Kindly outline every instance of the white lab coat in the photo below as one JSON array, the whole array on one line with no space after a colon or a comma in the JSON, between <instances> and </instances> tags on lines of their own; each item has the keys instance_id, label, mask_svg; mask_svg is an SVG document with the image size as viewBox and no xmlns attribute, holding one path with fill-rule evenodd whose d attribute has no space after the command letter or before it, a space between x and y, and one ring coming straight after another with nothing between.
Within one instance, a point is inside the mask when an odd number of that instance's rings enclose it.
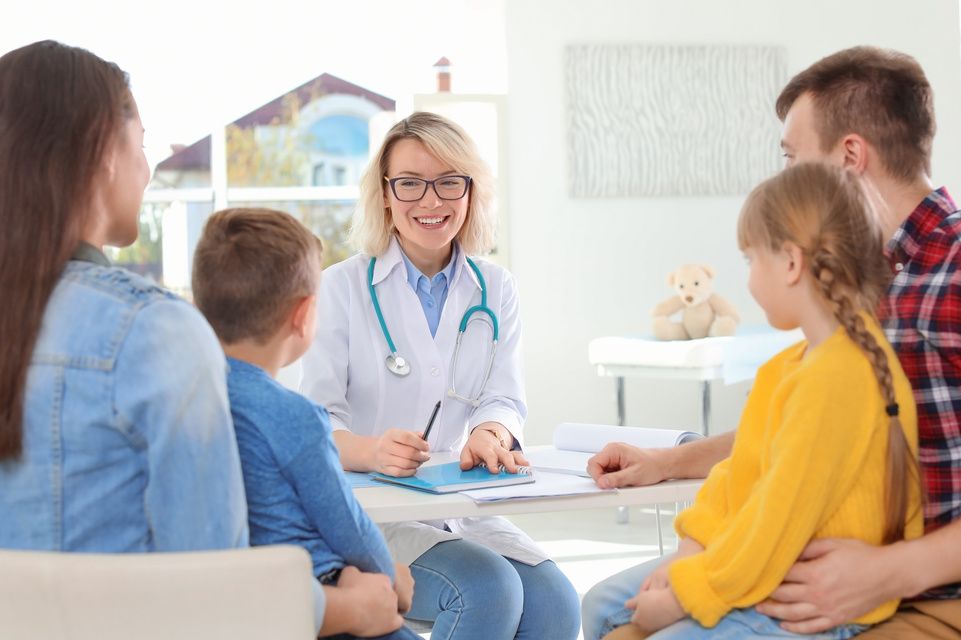
<instances>
[{"instance_id":1,"label":"white lab coat","mask_svg":"<svg viewBox=\"0 0 961 640\"><path fill-rule=\"evenodd\" d=\"M516 291L512 276L505 269L484 260L474 260L487 282L487 303L499 320L499 342L490 378L477 408L448 397L450 370L459 323L467 308L481 303L480 285L459 249L454 275L436 332L432 337L419 299L409 285L399 243L394 237L385 253L376 262L373 280L384 319L399 354L409 361L412 373L405 377L395 376L384 364L389 350L372 305L367 278L369 256L358 254L325 270L319 293L316 340L304 358L303 393L328 409L333 430L347 429L358 435L377 436L392 427L423 431L436 401L444 401L429 438L432 451L461 451L471 429L487 420L502 423L521 442L526 409L520 348L521 334ZM441 541L463 538L482 544L502 555L534 566L548 556L525 534L503 518L468 518L448 521L398 523L381 526L395 560L408 564ZM462 341L457 370L457 392L473 398L479 387L490 346L491 330L486 314L476 314Z\"/></svg>"}]
</instances>

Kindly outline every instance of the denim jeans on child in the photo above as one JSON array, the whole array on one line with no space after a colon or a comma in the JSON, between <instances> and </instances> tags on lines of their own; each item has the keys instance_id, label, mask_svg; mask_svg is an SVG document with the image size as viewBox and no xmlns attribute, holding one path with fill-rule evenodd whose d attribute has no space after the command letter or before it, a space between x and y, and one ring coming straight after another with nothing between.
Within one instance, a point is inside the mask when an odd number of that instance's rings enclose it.
<instances>
[{"instance_id":1,"label":"denim jeans on child","mask_svg":"<svg viewBox=\"0 0 961 640\"><path fill-rule=\"evenodd\" d=\"M705 628L695 621L687 618L648 636L647 640L737 640L745 638L756 639L769 639L800 638L822 640L847 640L870 628L866 625L842 625L818 634L796 634L783 630L780 626L779 621L759 613L753 607L733 610L727 614L713 628ZM628 614L634 614L632 611L624 610ZM630 615L625 620L630 621Z\"/></svg>"},{"instance_id":2,"label":"denim jeans on child","mask_svg":"<svg viewBox=\"0 0 961 640\"><path fill-rule=\"evenodd\" d=\"M777 620L761 614L752 608L732 610L713 628L704 628L694 620L686 619L649 636L647 640L698 640L705 639L720 640L744 638L805 638L821 640L841 640L853 637L870 627L863 625L843 625L819 634L807 635L794 634L781 629ZM630 623L633 611L624 608L624 603L638 592L645 578L659 566L664 559L658 558L613 575L593 587L584 597L582 610L585 640L598 640L617 627Z\"/></svg>"}]
</instances>

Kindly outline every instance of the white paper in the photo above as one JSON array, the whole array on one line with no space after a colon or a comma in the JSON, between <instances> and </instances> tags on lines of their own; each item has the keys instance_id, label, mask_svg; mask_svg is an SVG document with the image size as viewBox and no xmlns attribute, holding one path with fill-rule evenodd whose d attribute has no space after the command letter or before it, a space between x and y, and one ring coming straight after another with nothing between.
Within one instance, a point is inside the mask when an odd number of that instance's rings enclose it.
<instances>
[{"instance_id":1,"label":"white paper","mask_svg":"<svg viewBox=\"0 0 961 640\"><path fill-rule=\"evenodd\" d=\"M462 493L478 503L506 500L519 500L591 494L615 490L605 490L598 488L591 479L565 474L535 471L535 481L530 484L466 491Z\"/></svg>"},{"instance_id":2,"label":"white paper","mask_svg":"<svg viewBox=\"0 0 961 640\"><path fill-rule=\"evenodd\" d=\"M669 448L693 439L701 438L700 434L689 431L655 428L576 423L562 423L554 430L553 443L555 448L559 450L597 453L607 444L613 442L623 442L641 448Z\"/></svg>"},{"instance_id":3,"label":"white paper","mask_svg":"<svg viewBox=\"0 0 961 640\"><path fill-rule=\"evenodd\" d=\"M559 450L552 446L526 448L524 454L530 462L530 466L537 471L542 471L578 475L584 477L589 477L587 470L587 462L595 453Z\"/></svg>"}]
</instances>

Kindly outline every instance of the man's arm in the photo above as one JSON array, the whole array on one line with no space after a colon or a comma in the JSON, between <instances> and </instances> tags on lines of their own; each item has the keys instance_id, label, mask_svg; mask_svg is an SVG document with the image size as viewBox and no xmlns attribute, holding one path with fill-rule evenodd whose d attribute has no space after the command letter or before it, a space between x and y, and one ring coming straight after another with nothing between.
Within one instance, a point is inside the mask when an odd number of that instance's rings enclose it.
<instances>
[{"instance_id":1,"label":"man's arm","mask_svg":"<svg viewBox=\"0 0 961 640\"><path fill-rule=\"evenodd\" d=\"M961 519L918 539L877 547L855 540L822 539L812 542L786 577L785 581L772 595L770 600L757 606L761 613L784 620L783 628L794 633L816 633L859 617L884 602L897 598L911 597L937 586L961 581L961 555L957 552L961 537Z\"/></svg>"},{"instance_id":2,"label":"man's arm","mask_svg":"<svg viewBox=\"0 0 961 640\"><path fill-rule=\"evenodd\" d=\"M589 460L587 470L598 486L605 489L655 484L667 479L692 478L705 478L714 465L729 456L733 447L735 432L730 432L694 441L675 447L663 449L642 449L622 443L610 443Z\"/></svg>"}]
</instances>

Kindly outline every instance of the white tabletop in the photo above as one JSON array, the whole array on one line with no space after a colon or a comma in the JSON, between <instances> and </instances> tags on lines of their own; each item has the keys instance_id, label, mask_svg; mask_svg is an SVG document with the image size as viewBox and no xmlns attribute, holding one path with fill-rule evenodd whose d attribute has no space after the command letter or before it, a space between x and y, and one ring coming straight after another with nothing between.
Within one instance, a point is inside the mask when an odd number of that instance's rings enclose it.
<instances>
[{"instance_id":1,"label":"white tabletop","mask_svg":"<svg viewBox=\"0 0 961 640\"><path fill-rule=\"evenodd\" d=\"M650 486L574 496L502 501L478 504L466 496L458 494L435 495L397 487L364 487L354 489L354 495L373 520L378 523L455 518L461 517L563 511L604 507L637 506L692 501L704 480L673 480Z\"/></svg>"}]
</instances>

